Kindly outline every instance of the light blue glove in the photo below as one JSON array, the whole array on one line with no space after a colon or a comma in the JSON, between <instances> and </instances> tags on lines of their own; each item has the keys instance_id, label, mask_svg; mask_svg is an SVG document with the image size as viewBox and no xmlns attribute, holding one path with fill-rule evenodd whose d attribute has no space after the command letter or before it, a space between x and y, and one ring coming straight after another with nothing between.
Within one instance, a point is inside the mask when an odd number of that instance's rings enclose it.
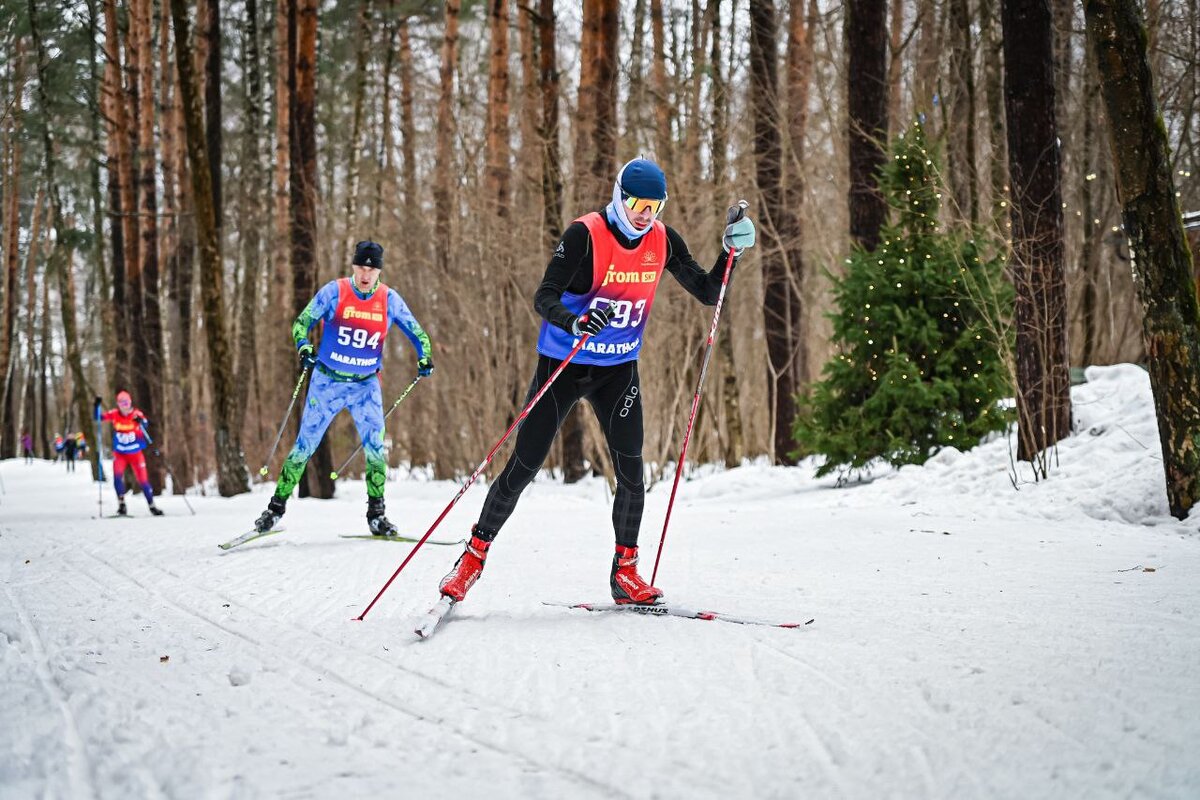
<instances>
[{"instance_id":1,"label":"light blue glove","mask_svg":"<svg viewBox=\"0 0 1200 800\"><path fill-rule=\"evenodd\" d=\"M754 246L756 239L755 227L750 219L744 216L726 227L723 238L723 248L727 252L734 247L739 254L746 249Z\"/></svg>"}]
</instances>

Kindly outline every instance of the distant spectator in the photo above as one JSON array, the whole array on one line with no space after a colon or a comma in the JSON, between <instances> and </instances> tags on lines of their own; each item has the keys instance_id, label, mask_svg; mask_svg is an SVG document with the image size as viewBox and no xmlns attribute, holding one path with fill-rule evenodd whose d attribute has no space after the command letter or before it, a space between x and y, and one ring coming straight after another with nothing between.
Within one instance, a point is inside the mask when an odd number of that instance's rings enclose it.
<instances>
[{"instance_id":1,"label":"distant spectator","mask_svg":"<svg viewBox=\"0 0 1200 800\"><path fill-rule=\"evenodd\" d=\"M68 472L75 472L75 463L77 451L77 441L73 435L69 434L65 437L63 448L63 455L66 461L66 468Z\"/></svg>"},{"instance_id":2,"label":"distant spectator","mask_svg":"<svg viewBox=\"0 0 1200 800\"><path fill-rule=\"evenodd\" d=\"M34 456L32 446L33 448L33 440L27 429L21 433L21 444L25 460L27 464L32 464Z\"/></svg>"}]
</instances>

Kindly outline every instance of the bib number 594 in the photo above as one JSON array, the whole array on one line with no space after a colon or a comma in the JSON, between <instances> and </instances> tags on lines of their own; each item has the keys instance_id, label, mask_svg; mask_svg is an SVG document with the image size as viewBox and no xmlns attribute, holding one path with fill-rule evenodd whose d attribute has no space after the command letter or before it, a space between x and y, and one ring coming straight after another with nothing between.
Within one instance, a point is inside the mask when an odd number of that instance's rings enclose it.
<instances>
[{"instance_id":1,"label":"bib number 594","mask_svg":"<svg viewBox=\"0 0 1200 800\"><path fill-rule=\"evenodd\" d=\"M350 346L359 349L368 348L373 349L377 348L380 340L380 332L369 334L367 330L360 328L352 328L344 326L338 326L337 333L337 342L344 346Z\"/></svg>"}]
</instances>

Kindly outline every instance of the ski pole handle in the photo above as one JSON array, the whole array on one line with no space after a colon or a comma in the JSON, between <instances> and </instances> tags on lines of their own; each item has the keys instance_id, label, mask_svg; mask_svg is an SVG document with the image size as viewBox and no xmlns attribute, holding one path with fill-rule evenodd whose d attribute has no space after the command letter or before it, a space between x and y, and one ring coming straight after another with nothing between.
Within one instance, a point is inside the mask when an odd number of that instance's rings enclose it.
<instances>
[{"instance_id":1,"label":"ski pole handle","mask_svg":"<svg viewBox=\"0 0 1200 800\"><path fill-rule=\"evenodd\" d=\"M388 411L384 416L385 421L392 413L403 401L424 376L418 374L391 406ZM331 472L330 479L336 481L339 475L357 455L362 448L361 442L352 453L339 468Z\"/></svg>"},{"instance_id":2,"label":"ski pole handle","mask_svg":"<svg viewBox=\"0 0 1200 800\"><path fill-rule=\"evenodd\" d=\"M294 389L288 409L281 423L275 440L263 466L259 469L259 474L265 478L269 472L268 466L277 448L288 420L290 417L304 380L309 374L310 368L304 367Z\"/></svg>"}]
</instances>

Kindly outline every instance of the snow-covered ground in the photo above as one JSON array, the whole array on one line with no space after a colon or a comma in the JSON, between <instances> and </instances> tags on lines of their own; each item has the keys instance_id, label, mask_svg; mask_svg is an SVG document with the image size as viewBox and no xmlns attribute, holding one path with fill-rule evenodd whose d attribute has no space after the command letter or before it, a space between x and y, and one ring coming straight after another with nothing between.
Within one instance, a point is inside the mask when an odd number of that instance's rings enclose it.
<instances>
[{"instance_id":1,"label":"snow-covered ground","mask_svg":"<svg viewBox=\"0 0 1200 800\"><path fill-rule=\"evenodd\" d=\"M1013 483L1005 440L838 490L808 468L707 471L681 485L658 582L675 602L745 615L815 622L796 630L573 611L542 606L542 601L604 600L612 548L608 498L602 481L567 488L545 480L533 484L495 547L482 580L433 640L415 641L413 620L429 606L457 548L424 548L363 622L352 622L407 553L409 544L340 539L338 533L363 533L364 487L348 481L335 501L291 501L285 533L222 554L214 545L245 530L266 502L266 489L234 499L192 497L194 518L178 497L161 500L168 517L150 518L140 497L131 497L132 520L98 519L96 488L84 472L66 476L60 465L0 462L0 794L3 798L267 797L1006 798L1199 797L1200 785L1200 524L1168 517L1146 375L1132 366L1092 370L1074 397L1080 433L1063 443L1050 481ZM388 484L389 515L408 531L421 534L457 489L451 484L409 480ZM643 531L644 571L649 574L670 486L662 483L649 494ZM477 514L485 489L472 487L438 533L460 537Z\"/></svg>"}]
</instances>

